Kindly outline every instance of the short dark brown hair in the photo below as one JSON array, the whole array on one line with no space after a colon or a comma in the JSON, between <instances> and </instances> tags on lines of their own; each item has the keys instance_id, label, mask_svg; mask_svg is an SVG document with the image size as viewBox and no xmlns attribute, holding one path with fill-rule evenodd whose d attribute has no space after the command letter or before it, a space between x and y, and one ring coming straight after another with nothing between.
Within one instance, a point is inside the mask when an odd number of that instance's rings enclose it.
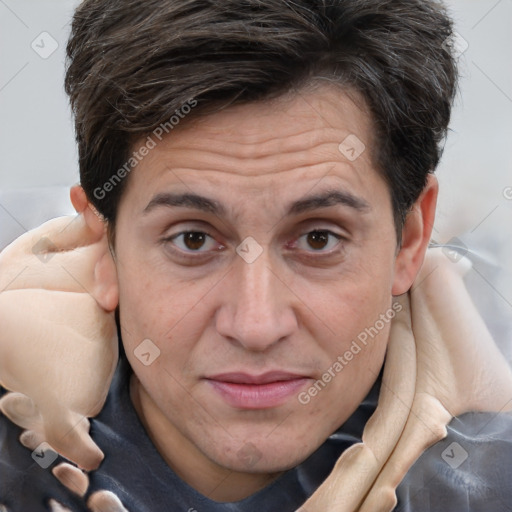
<instances>
[{"instance_id":1,"label":"short dark brown hair","mask_svg":"<svg viewBox=\"0 0 512 512\"><path fill-rule=\"evenodd\" d=\"M355 90L363 96L371 113L375 133L374 164L389 185L398 237L406 215L426 184L427 176L438 165L449 120L456 83L456 63L449 50L453 25L442 4L431 0L84 0L76 11L67 48L68 66L65 83L75 117L81 182L90 200L111 224L115 223L117 207L126 182L126 167L135 141L151 133L180 113L183 106L193 101L199 107L186 116L191 118L213 105L260 101L289 92L323 77L347 90ZM108 193L98 193L108 183Z\"/></svg>"}]
</instances>

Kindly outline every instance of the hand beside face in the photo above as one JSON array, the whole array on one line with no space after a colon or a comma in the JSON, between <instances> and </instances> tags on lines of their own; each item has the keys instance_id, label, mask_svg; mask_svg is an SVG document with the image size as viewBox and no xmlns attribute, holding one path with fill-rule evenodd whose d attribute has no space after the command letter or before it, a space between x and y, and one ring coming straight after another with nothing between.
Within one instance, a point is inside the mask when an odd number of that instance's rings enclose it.
<instances>
[{"instance_id":1,"label":"hand beside face","mask_svg":"<svg viewBox=\"0 0 512 512\"><path fill-rule=\"evenodd\" d=\"M90 438L88 418L96 415L102 409L117 360L117 330L112 310L117 299L111 292L105 301L105 284L97 280L109 256L103 231L93 232L87 222L88 213L52 220L20 237L0 254L0 315L2 326L0 337L0 382L7 389L14 392L3 397L0 403L1 410L14 422L23 428L30 430L38 441L46 441L57 451L86 469L97 468L104 455Z\"/></svg>"}]
</instances>

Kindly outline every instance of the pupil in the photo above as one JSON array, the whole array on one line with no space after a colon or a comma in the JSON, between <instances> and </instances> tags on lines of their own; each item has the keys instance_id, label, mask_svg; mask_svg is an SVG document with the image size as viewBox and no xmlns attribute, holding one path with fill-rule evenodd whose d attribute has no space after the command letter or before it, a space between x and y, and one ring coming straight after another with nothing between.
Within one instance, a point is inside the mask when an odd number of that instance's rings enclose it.
<instances>
[{"instance_id":1,"label":"pupil","mask_svg":"<svg viewBox=\"0 0 512 512\"><path fill-rule=\"evenodd\" d=\"M328 236L326 232L314 231L308 234L308 242L313 249L321 249L325 247L328 243Z\"/></svg>"},{"instance_id":2,"label":"pupil","mask_svg":"<svg viewBox=\"0 0 512 512\"><path fill-rule=\"evenodd\" d=\"M185 235L185 244L188 249L195 250L200 249L204 245L205 239L205 234L197 232L190 232Z\"/></svg>"}]
</instances>

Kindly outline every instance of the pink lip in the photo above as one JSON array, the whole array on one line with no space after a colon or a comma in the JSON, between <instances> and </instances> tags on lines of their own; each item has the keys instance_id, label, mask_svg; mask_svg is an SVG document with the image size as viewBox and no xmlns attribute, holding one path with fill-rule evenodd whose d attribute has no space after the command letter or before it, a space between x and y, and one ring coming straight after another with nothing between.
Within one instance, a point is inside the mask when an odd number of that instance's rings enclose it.
<instances>
[{"instance_id":1,"label":"pink lip","mask_svg":"<svg viewBox=\"0 0 512 512\"><path fill-rule=\"evenodd\" d=\"M214 376L206 379L216 392L220 394L227 403L233 407L245 409L265 409L279 406L286 402L289 397L295 395L302 388L309 378L302 375L298 375L285 372L269 372L264 374L256 376L243 373L227 373Z\"/></svg>"}]
</instances>

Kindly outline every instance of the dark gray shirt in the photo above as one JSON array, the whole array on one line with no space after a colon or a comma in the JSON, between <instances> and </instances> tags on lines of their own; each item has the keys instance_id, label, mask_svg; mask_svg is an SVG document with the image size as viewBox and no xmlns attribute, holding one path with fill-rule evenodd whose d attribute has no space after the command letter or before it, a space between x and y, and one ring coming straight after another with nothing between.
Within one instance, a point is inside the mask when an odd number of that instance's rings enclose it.
<instances>
[{"instance_id":1,"label":"dark gray shirt","mask_svg":"<svg viewBox=\"0 0 512 512\"><path fill-rule=\"evenodd\" d=\"M265 511L294 512L318 487L330 472L341 453L354 443L360 441L363 428L376 406L380 384L380 377L369 394L349 420L306 460L254 495L235 503L217 503L200 494L180 479L160 456L144 429L131 403L128 384L131 370L126 359L122 357L114 378L106 404L99 416L91 422L91 435L106 455L99 469L90 475L91 483L88 495L97 490L109 490L116 494L130 512L190 512L248 512ZM512 510L512 418L508 415L473 413L454 419L448 427L448 437L427 450L414 465L398 488L399 503L395 512L494 512ZM42 469L32 458L29 450L21 446L18 440L20 429L3 417L0 421L0 502L11 512L40 512L48 510L48 501L52 498L74 511L86 511L85 500L74 495L62 486L51 473L51 468L60 462L60 458L47 469Z\"/></svg>"}]
</instances>

